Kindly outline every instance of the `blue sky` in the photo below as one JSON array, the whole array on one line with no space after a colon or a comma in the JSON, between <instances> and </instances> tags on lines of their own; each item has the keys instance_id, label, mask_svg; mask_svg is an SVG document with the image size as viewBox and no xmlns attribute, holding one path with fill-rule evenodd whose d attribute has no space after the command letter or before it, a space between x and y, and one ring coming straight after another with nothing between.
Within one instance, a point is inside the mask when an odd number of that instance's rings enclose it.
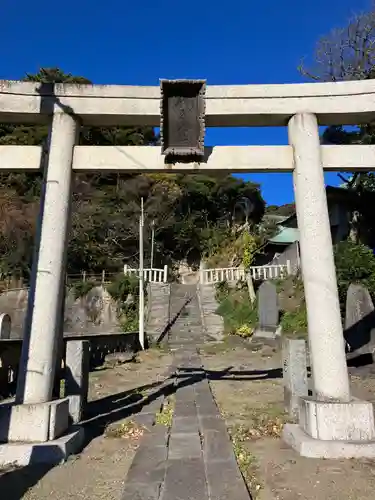
<instances>
[{"instance_id":1,"label":"blue sky","mask_svg":"<svg viewBox=\"0 0 375 500\"><path fill-rule=\"evenodd\" d=\"M261 1L237 0L219 2L211 0L192 0L185 2L166 0L137 2L124 0L113 0L106 2L94 2L90 0L66 0L54 3L49 0L40 0L36 3L25 0L1 0L0 29L3 47L0 70L0 79L19 79L27 72L35 72L42 66L60 66L64 71L85 76L95 83L120 84L159 85L159 78L206 78L209 84L235 84L290 83L304 81L296 70L301 58L311 56L316 40L333 28L345 25L351 15L370 6L370 0L316 0L309 2L298 0L265 0ZM287 134L284 128L247 129L209 129L206 141L207 145L287 144ZM281 204L293 201L291 176L287 174L257 174L249 177L261 184L263 196L269 204ZM326 179L328 184L338 184L336 174L327 174Z\"/></svg>"}]
</instances>

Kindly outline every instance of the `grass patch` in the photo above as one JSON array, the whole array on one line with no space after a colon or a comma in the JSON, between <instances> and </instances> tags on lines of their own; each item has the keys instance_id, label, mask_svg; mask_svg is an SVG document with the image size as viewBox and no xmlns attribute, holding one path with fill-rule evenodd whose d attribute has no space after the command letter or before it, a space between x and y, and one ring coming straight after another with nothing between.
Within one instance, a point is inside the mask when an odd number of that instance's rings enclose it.
<instances>
[{"instance_id":1,"label":"grass patch","mask_svg":"<svg viewBox=\"0 0 375 500\"><path fill-rule=\"evenodd\" d=\"M242 429L236 428L230 430L230 435L237 462L241 472L248 486L254 500L256 499L263 486L257 477L258 467L257 459L247 448L246 443L249 439Z\"/></svg>"},{"instance_id":2,"label":"grass patch","mask_svg":"<svg viewBox=\"0 0 375 500\"><path fill-rule=\"evenodd\" d=\"M63 398L65 397L65 378L61 378L63 379L60 379L60 397Z\"/></svg>"},{"instance_id":3,"label":"grass patch","mask_svg":"<svg viewBox=\"0 0 375 500\"><path fill-rule=\"evenodd\" d=\"M281 323L282 332L289 334L293 334L297 338L305 338L307 335L307 327L308 329L307 320L307 312L305 303L304 302L293 311L286 311L282 314Z\"/></svg>"},{"instance_id":4,"label":"grass patch","mask_svg":"<svg viewBox=\"0 0 375 500\"><path fill-rule=\"evenodd\" d=\"M278 290L278 295L281 312L281 319L280 324L283 332L296 338L305 338L307 334L307 313L305 300L303 283L300 276L292 276L280 282L275 283Z\"/></svg>"},{"instance_id":5,"label":"grass patch","mask_svg":"<svg viewBox=\"0 0 375 500\"><path fill-rule=\"evenodd\" d=\"M174 411L174 398L170 397L164 402L163 407L160 412L156 415L156 423L160 425L163 425L169 428L172 426L172 423Z\"/></svg>"}]
</instances>

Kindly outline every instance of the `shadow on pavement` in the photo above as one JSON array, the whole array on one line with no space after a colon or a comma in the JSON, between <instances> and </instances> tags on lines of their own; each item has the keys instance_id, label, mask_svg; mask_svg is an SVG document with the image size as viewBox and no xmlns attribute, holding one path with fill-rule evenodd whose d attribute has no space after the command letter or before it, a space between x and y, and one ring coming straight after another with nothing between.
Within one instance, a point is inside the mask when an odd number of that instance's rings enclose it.
<instances>
[{"instance_id":1,"label":"shadow on pavement","mask_svg":"<svg viewBox=\"0 0 375 500\"><path fill-rule=\"evenodd\" d=\"M39 480L53 468L53 465L47 464L39 464L16 468L12 467L4 471L0 471L0 498L4 500L20 500L32 486L38 483Z\"/></svg>"}]
</instances>

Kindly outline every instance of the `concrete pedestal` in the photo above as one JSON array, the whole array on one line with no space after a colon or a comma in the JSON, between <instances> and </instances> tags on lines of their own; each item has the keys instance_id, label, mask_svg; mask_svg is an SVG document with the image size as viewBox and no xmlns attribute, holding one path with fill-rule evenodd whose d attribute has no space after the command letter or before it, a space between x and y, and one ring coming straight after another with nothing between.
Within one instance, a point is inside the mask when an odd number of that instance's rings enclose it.
<instances>
[{"instance_id":1,"label":"concrete pedestal","mask_svg":"<svg viewBox=\"0 0 375 500\"><path fill-rule=\"evenodd\" d=\"M279 326L272 329L270 328L267 329L259 327L256 328L252 336L252 339L257 340L275 340L281 337L281 329Z\"/></svg>"},{"instance_id":2,"label":"concrete pedestal","mask_svg":"<svg viewBox=\"0 0 375 500\"><path fill-rule=\"evenodd\" d=\"M335 403L319 402L309 398L300 398L299 405L299 424L286 424L283 431L283 440L302 456L314 458L375 458L375 431L373 405L367 401L354 400L348 403Z\"/></svg>"},{"instance_id":3,"label":"concrete pedestal","mask_svg":"<svg viewBox=\"0 0 375 500\"><path fill-rule=\"evenodd\" d=\"M363 441L370 441L375 439L375 431L373 409L373 405L368 402L355 399L348 403L331 402L333 403L315 401L307 396L299 399L299 425L304 431L313 438L322 440Z\"/></svg>"},{"instance_id":4,"label":"concrete pedestal","mask_svg":"<svg viewBox=\"0 0 375 500\"><path fill-rule=\"evenodd\" d=\"M70 431L57 439L43 443L32 443L16 442L0 444L0 467L5 467L10 465L23 466L42 464L56 465L65 461L69 456L81 451L84 443L84 428L72 428Z\"/></svg>"},{"instance_id":5,"label":"concrete pedestal","mask_svg":"<svg viewBox=\"0 0 375 500\"><path fill-rule=\"evenodd\" d=\"M4 405L0 406L0 442L46 442L59 437L68 429L69 421L69 400L66 398L45 403L33 404L24 404L20 405L14 404Z\"/></svg>"},{"instance_id":6,"label":"concrete pedestal","mask_svg":"<svg viewBox=\"0 0 375 500\"><path fill-rule=\"evenodd\" d=\"M302 456L309 458L342 459L363 458L375 458L375 441L359 442L351 442L339 440L337 441L329 440L331 441L315 439L304 432L298 424L285 424L283 432L283 440Z\"/></svg>"},{"instance_id":7,"label":"concrete pedestal","mask_svg":"<svg viewBox=\"0 0 375 500\"><path fill-rule=\"evenodd\" d=\"M71 454L77 453L83 447L84 433L83 428L73 427L69 429L69 399L66 398L45 403L31 404L6 404L0 405L0 467L11 465L26 466L31 464L44 463L54 465L63 461Z\"/></svg>"}]
</instances>

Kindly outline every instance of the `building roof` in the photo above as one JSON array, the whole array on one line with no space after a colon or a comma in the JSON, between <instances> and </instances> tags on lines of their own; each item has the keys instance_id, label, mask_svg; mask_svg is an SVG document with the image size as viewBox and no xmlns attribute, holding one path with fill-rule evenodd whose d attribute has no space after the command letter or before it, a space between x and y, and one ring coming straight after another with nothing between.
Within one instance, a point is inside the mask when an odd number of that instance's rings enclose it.
<instances>
[{"instance_id":1,"label":"building roof","mask_svg":"<svg viewBox=\"0 0 375 500\"><path fill-rule=\"evenodd\" d=\"M263 218L264 220L273 221L277 224L279 224L289 218L289 216L280 215L274 214L265 214Z\"/></svg>"},{"instance_id":2,"label":"building roof","mask_svg":"<svg viewBox=\"0 0 375 500\"><path fill-rule=\"evenodd\" d=\"M269 242L267 243L274 244L279 244L288 245L295 242L299 240L299 232L298 228L288 227L284 227L280 226L280 231L267 241Z\"/></svg>"},{"instance_id":3,"label":"building roof","mask_svg":"<svg viewBox=\"0 0 375 500\"><path fill-rule=\"evenodd\" d=\"M297 225L296 216L296 212L286 217L284 216L273 215L271 214L264 217L273 220L277 223L280 231L268 240L267 244L288 245L294 243L295 241L299 241L299 231L297 227L289 227L292 225ZM358 195L341 187L326 186L327 200L329 205L332 204L340 204L350 206L356 199Z\"/></svg>"}]
</instances>

